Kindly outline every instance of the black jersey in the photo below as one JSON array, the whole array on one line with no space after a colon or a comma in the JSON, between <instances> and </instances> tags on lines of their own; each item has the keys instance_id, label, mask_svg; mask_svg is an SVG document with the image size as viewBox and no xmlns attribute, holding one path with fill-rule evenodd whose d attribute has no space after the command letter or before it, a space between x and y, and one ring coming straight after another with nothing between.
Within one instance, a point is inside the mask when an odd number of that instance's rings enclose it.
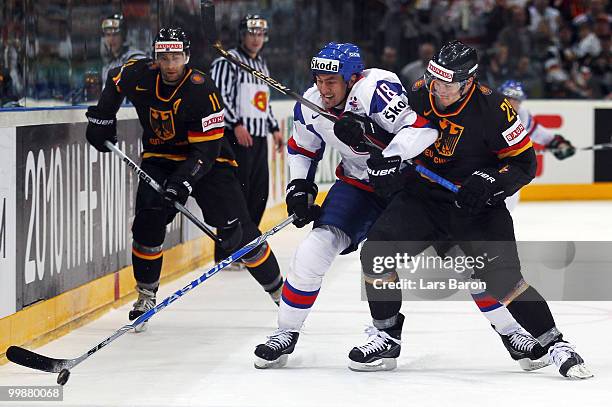
<instances>
[{"instance_id":1,"label":"black jersey","mask_svg":"<svg viewBox=\"0 0 612 407\"><path fill-rule=\"evenodd\" d=\"M184 161L196 150L209 160L236 165L229 143L224 137L224 105L216 87L208 75L187 66L185 76L178 84L173 86L165 85L162 80L159 68L151 59L129 60L121 67L110 71L107 80L107 84L98 104L98 109L105 114L115 115L124 96L134 105L143 129L143 158L158 157L176 161Z\"/></svg>"},{"instance_id":2,"label":"black jersey","mask_svg":"<svg viewBox=\"0 0 612 407\"><path fill-rule=\"evenodd\" d=\"M493 169L503 174L508 184L505 189L508 196L530 181L535 175L535 155L531 141L517 113L503 96L484 85L477 83L470 89L466 97L444 110L436 108L434 96L429 93L423 80L418 80L408 93L410 105L415 112L429 120L439 131L438 139L421 154L416 160L441 176L459 185L476 170Z\"/></svg>"}]
</instances>

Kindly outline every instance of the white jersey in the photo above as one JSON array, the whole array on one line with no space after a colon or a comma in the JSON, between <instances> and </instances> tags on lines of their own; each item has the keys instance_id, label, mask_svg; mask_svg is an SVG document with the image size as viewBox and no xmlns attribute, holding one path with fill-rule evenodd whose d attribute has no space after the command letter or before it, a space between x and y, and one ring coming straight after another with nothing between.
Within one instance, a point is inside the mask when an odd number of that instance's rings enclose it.
<instances>
[{"instance_id":1,"label":"white jersey","mask_svg":"<svg viewBox=\"0 0 612 407\"><path fill-rule=\"evenodd\" d=\"M437 130L425 127L430 123L415 113L409 106L405 91L395 73L379 69L369 69L362 72L362 76L354 85L348 95L344 111L368 117L388 132L395 135L392 141L383 151L384 156L400 155L404 160L415 157L436 140L438 135ZM367 167L366 163L370 153L356 151L343 143L334 135L332 122L298 102L294 108L294 118L293 133L288 143L290 171L291 179L305 178L313 180L317 165L327 145L334 148L341 154L341 162L335 173L339 178L362 189L372 190L367 181ZM320 94L316 86L312 86L302 96L319 106L323 106Z\"/></svg>"},{"instance_id":2,"label":"white jersey","mask_svg":"<svg viewBox=\"0 0 612 407\"><path fill-rule=\"evenodd\" d=\"M518 113L521 121L525 126L528 135L531 139L534 142L541 145L546 146L553 140L555 136L552 132L541 125L537 123L529 111L524 107L522 105L519 109Z\"/></svg>"}]
</instances>

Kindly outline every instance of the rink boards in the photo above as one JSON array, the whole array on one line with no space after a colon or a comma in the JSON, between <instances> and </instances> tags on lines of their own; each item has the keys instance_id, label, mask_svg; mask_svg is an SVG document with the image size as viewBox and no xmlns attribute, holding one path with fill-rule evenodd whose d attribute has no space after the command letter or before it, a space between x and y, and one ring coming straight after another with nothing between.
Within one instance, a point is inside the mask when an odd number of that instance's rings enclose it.
<instances>
[{"instance_id":1,"label":"rink boards","mask_svg":"<svg viewBox=\"0 0 612 407\"><path fill-rule=\"evenodd\" d=\"M134 283L130 263L130 230L137 179L113 156L99 153L87 145L84 136L86 124L83 108L3 112L0 116L0 179L0 221L0 356L10 344L40 344L63 334L112 307L132 300ZM612 151L580 152L569 160L558 161L550 153L540 153L537 179L522 191L522 200L571 199L612 199ZM579 147L608 142L612 136L612 102L558 101L528 101L528 107L548 125ZM211 260L212 248L210 241L188 222L178 217L170 226L165 248L163 279L173 279ZM261 228L265 229L284 218L283 196L288 174L285 151L278 153L269 147L270 183L269 209ZM140 127L132 108L123 108L119 115L118 133L122 149L134 159L140 154ZM333 182L339 158L336 152L327 150L319 166L317 178L318 183ZM286 140L291 134L293 102L283 101L272 104ZM189 207L200 217L199 209L191 202Z\"/></svg>"}]
</instances>

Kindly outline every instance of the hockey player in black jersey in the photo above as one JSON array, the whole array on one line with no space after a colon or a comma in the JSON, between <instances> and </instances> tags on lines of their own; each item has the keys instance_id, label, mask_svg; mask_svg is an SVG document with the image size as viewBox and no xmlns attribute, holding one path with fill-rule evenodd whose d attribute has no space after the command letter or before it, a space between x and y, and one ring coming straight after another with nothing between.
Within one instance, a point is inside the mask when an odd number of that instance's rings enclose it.
<instances>
[{"instance_id":1,"label":"hockey player in black jersey","mask_svg":"<svg viewBox=\"0 0 612 407\"><path fill-rule=\"evenodd\" d=\"M262 234L251 220L235 174L235 160L224 134L224 106L216 87L207 75L188 65L190 42L182 28L161 28L153 43L155 59L130 60L122 66L109 72L106 85L97 105L89 108L86 114L89 121L86 134L87 140L101 152L109 152L103 143L108 140L116 144L116 115L124 96L134 105L143 129L142 169L165 188L163 197L145 183L139 183L133 225L132 262L139 296L128 316L132 321L154 306L161 272L166 225L176 216L175 201L184 204L191 194L202 210L206 222L217 228L217 233L230 252ZM277 304L283 282L276 259L266 242L242 258L252 275Z\"/></svg>"},{"instance_id":2,"label":"hockey player in black jersey","mask_svg":"<svg viewBox=\"0 0 612 407\"><path fill-rule=\"evenodd\" d=\"M440 133L436 142L425 150L417 161L459 186L459 192L454 194L423 177L418 177L397 194L372 227L361 253L362 268L365 275L366 291L376 332L371 332L367 345L353 348L349 355L353 370L379 370L399 356L402 324L405 317L400 313L401 292L380 284L375 288L374 281L398 281L396 268L374 269L374 257L394 256L398 249L409 256L416 256L433 243L448 239L458 243L464 253L472 257L483 256L488 260L483 267L475 271L475 277L486 283L488 293L505 305L512 315L544 348L563 376L584 379L592 376L582 359L557 328L545 299L523 279L517 251L512 219L504 204L504 198L511 195L534 179L536 166L535 153L524 126L510 103L501 95L476 81L478 65L476 51L457 40L443 47L430 62L423 80L417 81L408 93L409 104L416 112L432 122ZM394 177L393 171L384 171L386 159L390 169L397 166L395 157L369 162L371 182L376 186L378 182L371 177Z\"/></svg>"}]
</instances>

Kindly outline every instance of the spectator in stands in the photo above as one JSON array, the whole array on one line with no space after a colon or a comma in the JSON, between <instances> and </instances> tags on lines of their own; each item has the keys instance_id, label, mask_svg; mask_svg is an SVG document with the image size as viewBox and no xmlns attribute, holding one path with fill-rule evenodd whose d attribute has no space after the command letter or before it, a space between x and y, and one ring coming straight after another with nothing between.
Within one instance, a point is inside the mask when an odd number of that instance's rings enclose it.
<instances>
[{"instance_id":1,"label":"spectator in stands","mask_svg":"<svg viewBox=\"0 0 612 407\"><path fill-rule=\"evenodd\" d=\"M530 23L529 30L534 33L538 28L541 22L544 21L548 24L553 37L557 35L559 26L561 21L561 13L555 8L549 6L549 0L534 0L533 5L529 7Z\"/></svg>"},{"instance_id":2,"label":"spectator in stands","mask_svg":"<svg viewBox=\"0 0 612 407\"><path fill-rule=\"evenodd\" d=\"M487 47L491 46L498 38L501 30L509 24L512 20L512 9L508 4L508 0L495 0L495 4L491 11L486 14L486 36L484 46Z\"/></svg>"},{"instance_id":3,"label":"spectator in stands","mask_svg":"<svg viewBox=\"0 0 612 407\"><path fill-rule=\"evenodd\" d=\"M491 87L496 88L509 78L512 71L509 58L508 47L505 45L498 43L489 59L485 64L484 71L485 83Z\"/></svg>"},{"instance_id":4,"label":"spectator in stands","mask_svg":"<svg viewBox=\"0 0 612 407\"><path fill-rule=\"evenodd\" d=\"M502 44L508 48L509 58L514 61L518 60L520 57L530 55L531 51L531 34L528 29L526 12L524 8L515 6L511 8L512 14L512 21L499 33L498 43Z\"/></svg>"},{"instance_id":5,"label":"spectator in stands","mask_svg":"<svg viewBox=\"0 0 612 407\"><path fill-rule=\"evenodd\" d=\"M596 17L601 14L605 15L607 18L609 23L612 23L612 16L606 12L607 0L586 0L587 6L585 12L578 15L572 20L573 26L578 27L584 23L588 22L592 24L595 23Z\"/></svg>"},{"instance_id":6,"label":"spectator in stands","mask_svg":"<svg viewBox=\"0 0 612 407\"><path fill-rule=\"evenodd\" d=\"M400 74L400 78L404 87L408 88L412 86L413 83L422 78L429 62L435 54L436 48L432 41L424 41L419 46L419 58L403 67Z\"/></svg>"},{"instance_id":7,"label":"spectator in stands","mask_svg":"<svg viewBox=\"0 0 612 407\"><path fill-rule=\"evenodd\" d=\"M597 57L601 52L601 44L598 37L595 34L593 30L593 25L590 21L585 21L578 26L578 40L572 49L573 54L575 55L577 59L581 60L582 64L589 64L591 60Z\"/></svg>"},{"instance_id":8,"label":"spectator in stands","mask_svg":"<svg viewBox=\"0 0 612 407\"><path fill-rule=\"evenodd\" d=\"M18 101L18 97L14 93L13 86L10 74L8 70L0 67L0 107L14 107L19 106Z\"/></svg>"},{"instance_id":9,"label":"spectator in stands","mask_svg":"<svg viewBox=\"0 0 612 407\"><path fill-rule=\"evenodd\" d=\"M515 80L521 82L527 94L534 98L542 97L543 93L540 77L536 71L537 69L535 65L531 62L529 57L524 56L518 59L514 73L510 76Z\"/></svg>"},{"instance_id":10,"label":"spectator in stands","mask_svg":"<svg viewBox=\"0 0 612 407\"><path fill-rule=\"evenodd\" d=\"M380 68L390 71L390 72L399 73L398 58L398 53L396 48L392 46L385 46L382 53L381 58Z\"/></svg>"}]
</instances>

